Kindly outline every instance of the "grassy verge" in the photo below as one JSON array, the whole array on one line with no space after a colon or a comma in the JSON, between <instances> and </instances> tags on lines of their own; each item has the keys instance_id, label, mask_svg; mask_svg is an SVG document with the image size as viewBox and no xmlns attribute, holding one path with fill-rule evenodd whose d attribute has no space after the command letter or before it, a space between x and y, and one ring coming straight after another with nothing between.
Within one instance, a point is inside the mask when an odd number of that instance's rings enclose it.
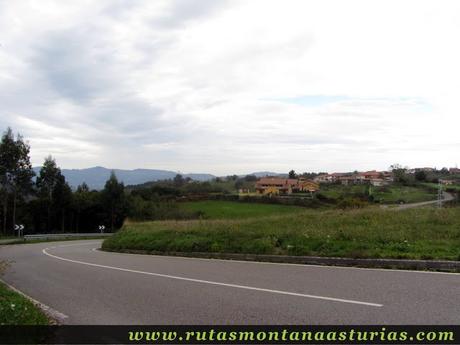
<instances>
[{"instance_id":1,"label":"grassy verge","mask_svg":"<svg viewBox=\"0 0 460 345\"><path fill-rule=\"evenodd\" d=\"M93 240L104 239L108 237L106 236L84 236L82 237L68 237L56 238L38 239L24 240L24 238L13 237L3 243L2 244L2 240L0 240L0 245L5 245L26 244L30 244L48 242L57 242L68 241L89 240Z\"/></svg>"},{"instance_id":2,"label":"grassy verge","mask_svg":"<svg viewBox=\"0 0 460 345\"><path fill-rule=\"evenodd\" d=\"M259 204L253 203L251 204L239 202L223 201L214 201L211 200L207 201L201 201L180 203L179 206L184 210L195 213L199 212L204 215L204 218L211 219L228 219L241 218L239 219L266 216L277 214L275 215L297 213L303 211L304 209L300 207L294 206L271 204Z\"/></svg>"},{"instance_id":3,"label":"grassy verge","mask_svg":"<svg viewBox=\"0 0 460 345\"><path fill-rule=\"evenodd\" d=\"M124 228L103 243L103 248L116 251L125 249L170 252L208 252L330 256L364 258L368 257L383 258L436 259L460 260L460 208L430 209L411 209L398 212L376 208L368 208L357 210L344 211L334 210L321 211L305 210L291 214L242 219L220 219L181 221L166 221L135 223L126 224Z\"/></svg>"},{"instance_id":4,"label":"grassy verge","mask_svg":"<svg viewBox=\"0 0 460 345\"><path fill-rule=\"evenodd\" d=\"M48 325L49 321L45 314L30 301L21 295L11 290L0 281L0 325Z\"/></svg>"}]
</instances>

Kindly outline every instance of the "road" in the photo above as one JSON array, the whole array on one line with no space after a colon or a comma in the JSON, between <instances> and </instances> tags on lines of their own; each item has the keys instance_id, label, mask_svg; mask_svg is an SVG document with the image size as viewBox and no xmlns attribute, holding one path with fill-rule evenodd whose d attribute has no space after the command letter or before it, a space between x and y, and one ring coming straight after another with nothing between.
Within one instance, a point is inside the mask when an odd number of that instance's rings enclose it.
<instances>
[{"instance_id":1,"label":"road","mask_svg":"<svg viewBox=\"0 0 460 345\"><path fill-rule=\"evenodd\" d=\"M387 208L399 210L414 208L422 207L426 206L435 205L438 203L438 200L430 200L432 201L428 201L413 203L406 204L388 205L381 205L382 208ZM443 198L440 203L442 203L454 200L454 195L450 193L446 192L443 192Z\"/></svg>"},{"instance_id":2,"label":"road","mask_svg":"<svg viewBox=\"0 0 460 345\"><path fill-rule=\"evenodd\" d=\"M418 272L262 263L109 253L97 250L101 243L99 239L84 241L60 242L0 246L0 259L13 261L3 276L3 280L37 300L62 313L62 322L68 324L460 324L460 274Z\"/></svg>"}]
</instances>

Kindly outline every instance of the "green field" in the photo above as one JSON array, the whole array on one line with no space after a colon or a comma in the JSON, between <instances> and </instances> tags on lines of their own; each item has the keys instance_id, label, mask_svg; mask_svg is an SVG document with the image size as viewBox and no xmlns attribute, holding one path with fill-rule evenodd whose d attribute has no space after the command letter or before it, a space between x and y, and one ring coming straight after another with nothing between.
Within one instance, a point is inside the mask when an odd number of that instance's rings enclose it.
<instances>
[{"instance_id":1,"label":"green field","mask_svg":"<svg viewBox=\"0 0 460 345\"><path fill-rule=\"evenodd\" d=\"M455 185L455 184L453 185L445 185L443 186L443 190L451 189L456 191L460 191L460 185ZM436 183L423 183L423 185L437 191L438 189L438 184Z\"/></svg>"},{"instance_id":2,"label":"green field","mask_svg":"<svg viewBox=\"0 0 460 345\"><path fill-rule=\"evenodd\" d=\"M436 200L437 196L437 192L430 189L418 187L406 186L390 186L386 187L373 187L372 194L376 200L378 200L382 203L388 204L397 203L401 201L405 203L414 203L426 201Z\"/></svg>"},{"instance_id":3,"label":"green field","mask_svg":"<svg viewBox=\"0 0 460 345\"><path fill-rule=\"evenodd\" d=\"M402 202L405 203L412 203L435 200L437 195L435 190L434 190L428 186L408 186L394 185L374 187L370 187L366 185L352 185L348 186L338 185L327 185L323 184L319 193L330 199L337 199L349 197L368 197L370 193L375 201L386 204L390 204Z\"/></svg>"},{"instance_id":4,"label":"green field","mask_svg":"<svg viewBox=\"0 0 460 345\"><path fill-rule=\"evenodd\" d=\"M339 210L328 210L318 211L306 209L290 214L257 217L244 219L239 215L229 219L191 220L185 221L161 221L126 224L123 229L103 243L103 248L109 250L140 250L166 252L214 252L237 253L304 255L351 257L369 257L460 260L460 208L427 209L411 209L400 211L385 210L371 207L365 209L345 211ZM241 204L246 208L258 207L261 205Z\"/></svg>"},{"instance_id":5,"label":"green field","mask_svg":"<svg viewBox=\"0 0 460 345\"><path fill-rule=\"evenodd\" d=\"M241 219L265 216L297 213L304 210L302 207L272 204L267 204L249 203L225 201L198 201L196 202L188 202L180 203L179 206L183 209L190 212L199 212L203 214L203 218L210 219L233 219L237 218Z\"/></svg>"},{"instance_id":6,"label":"green field","mask_svg":"<svg viewBox=\"0 0 460 345\"><path fill-rule=\"evenodd\" d=\"M49 321L43 312L37 308L34 304L24 297L17 293L7 288L4 284L0 282L0 325L48 325Z\"/></svg>"}]
</instances>

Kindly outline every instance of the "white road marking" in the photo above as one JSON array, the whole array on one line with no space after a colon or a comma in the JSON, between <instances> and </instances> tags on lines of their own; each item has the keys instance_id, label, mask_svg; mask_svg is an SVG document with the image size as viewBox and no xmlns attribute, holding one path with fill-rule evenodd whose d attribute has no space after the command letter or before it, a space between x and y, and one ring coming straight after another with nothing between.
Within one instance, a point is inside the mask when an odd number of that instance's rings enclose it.
<instances>
[{"instance_id":1,"label":"white road marking","mask_svg":"<svg viewBox=\"0 0 460 345\"><path fill-rule=\"evenodd\" d=\"M209 258L203 258L184 256L167 255L145 254L141 254L104 251L99 248L93 248L92 250L100 253L117 255L140 256L144 257L148 256L160 258L170 258L186 260L216 261L217 261L253 264L269 265L288 266L294 266L307 268L308 267L313 267L333 269L358 270L370 271L393 272L405 272L417 274L430 274L453 275L460 275L460 273L454 272L429 271L385 268L377 268L345 266L310 264L283 263L275 262L268 262L244 260Z\"/></svg>"},{"instance_id":2,"label":"white road marking","mask_svg":"<svg viewBox=\"0 0 460 345\"><path fill-rule=\"evenodd\" d=\"M47 315L61 323L62 323L64 319L68 318L68 316L58 311L39 301L26 294L13 286L9 284L2 279L0 279L0 281L10 289L21 295L32 302L35 305L43 311Z\"/></svg>"},{"instance_id":3,"label":"white road marking","mask_svg":"<svg viewBox=\"0 0 460 345\"><path fill-rule=\"evenodd\" d=\"M374 307L383 307L382 304L373 303L354 300L344 299L322 296L298 293L256 287L234 284L224 283L212 281L190 278L170 275L150 272L129 269L92 263L69 259L54 255L47 252L48 248L42 250L43 254L58 260L79 264L95 267L115 270L127 272L147 275L159 277L179 280L198 283L211 285L228 287L248 290L273 293L276 294L285 295L322 300L345 303L369 306Z\"/></svg>"}]
</instances>

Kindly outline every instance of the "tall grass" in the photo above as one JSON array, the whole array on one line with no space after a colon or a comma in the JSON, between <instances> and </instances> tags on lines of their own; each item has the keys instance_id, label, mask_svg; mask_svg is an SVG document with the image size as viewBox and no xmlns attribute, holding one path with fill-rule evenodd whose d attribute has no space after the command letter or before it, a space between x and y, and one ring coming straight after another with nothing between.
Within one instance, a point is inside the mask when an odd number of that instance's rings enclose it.
<instances>
[{"instance_id":1,"label":"tall grass","mask_svg":"<svg viewBox=\"0 0 460 345\"><path fill-rule=\"evenodd\" d=\"M308 210L287 215L278 215L244 219L169 221L134 223L127 224L122 230L104 242L103 247L110 250L134 249L151 251L210 252L303 255L335 256L346 257L371 257L460 260L460 208L436 209L432 208L397 211L368 208L348 211L335 210L319 211Z\"/></svg>"}]
</instances>

